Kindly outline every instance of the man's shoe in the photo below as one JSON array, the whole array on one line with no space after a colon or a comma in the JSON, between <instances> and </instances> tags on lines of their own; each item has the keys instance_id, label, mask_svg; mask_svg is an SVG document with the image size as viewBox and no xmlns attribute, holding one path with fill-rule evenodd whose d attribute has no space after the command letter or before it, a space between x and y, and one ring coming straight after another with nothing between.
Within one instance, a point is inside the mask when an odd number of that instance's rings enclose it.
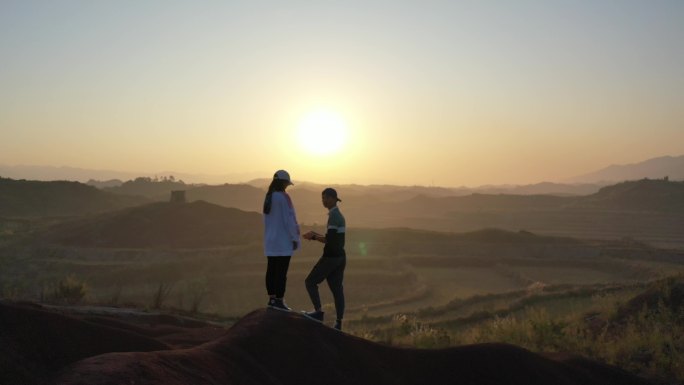
<instances>
[{"instance_id":1,"label":"man's shoe","mask_svg":"<svg viewBox=\"0 0 684 385\"><path fill-rule=\"evenodd\" d=\"M307 312L303 311L302 314L306 317L315 321L322 322L323 322L324 318L324 312L322 311L317 311L313 310L315 311Z\"/></svg>"},{"instance_id":2,"label":"man's shoe","mask_svg":"<svg viewBox=\"0 0 684 385\"><path fill-rule=\"evenodd\" d=\"M342 320L336 320L334 324L333 328L338 330L341 331L342 329Z\"/></svg>"},{"instance_id":3,"label":"man's shoe","mask_svg":"<svg viewBox=\"0 0 684 385\"><path fill-rule=\"evenodd\" d=\"M291 309L285 304L283 299L279 298L271 298L268 303L268 307L273 309L285 311L290 311Z\"/></svg>"}]
</instances>

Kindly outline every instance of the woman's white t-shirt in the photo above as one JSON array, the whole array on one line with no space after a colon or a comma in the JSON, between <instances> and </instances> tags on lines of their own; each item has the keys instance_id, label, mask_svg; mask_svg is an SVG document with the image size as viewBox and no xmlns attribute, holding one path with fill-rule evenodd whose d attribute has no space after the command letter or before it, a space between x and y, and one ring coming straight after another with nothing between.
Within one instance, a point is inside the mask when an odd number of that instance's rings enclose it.
<instances>
[{"instance_id":1,"label":"woman's white t-shirt","mask_svg":"<svg viewBox=\"0 0 684 385\"><path fill-rule=\"evenodd\" d=\"M291 200L287 193L277 191L272 193L271 204L271 209L269 213L263 215L264 221L264 250L266 256L290 256L294 253L293 246L293 242L297 242L297 249L301 243L299 226L297 222L295 210Z\"/></svg>"}]
</instances>

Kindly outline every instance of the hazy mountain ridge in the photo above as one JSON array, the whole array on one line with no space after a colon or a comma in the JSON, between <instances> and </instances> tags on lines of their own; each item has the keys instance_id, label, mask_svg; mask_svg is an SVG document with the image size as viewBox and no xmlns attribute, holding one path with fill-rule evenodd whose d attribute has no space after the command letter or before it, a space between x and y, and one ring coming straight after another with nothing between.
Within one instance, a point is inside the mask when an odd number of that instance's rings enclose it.
<instances>
[{"instance_id":1,"label":"hazy mountain ridge","mask_svg":"<svg viewBox=\"0 0 684 385\"><path fill-rule=\"evenodd\" d=\"M140 196L127 196L112 194L78 182L59 181L51 182L17 180L0 178L0 216L15 217L24 217L71 216L110 211L145 203L150 201Z\"/></svg>"},{"instance_id":2,"label":"hazy mountain ridge","mask_svg":"<svg viewBox=\"0 0 684 385\"><path fill-rule=\"evenodd\" d=\"M550 194L559 195L586 195L596 192L600 187L612 183L645 178L663 178L668 176L673 180L684 180L684 155L679 156L662 156L631 164L609 166L598 170L561 181L549 181L526 185L486 185L475 187L406 186L341 184L336 186L344 187L349 191L354 191L357 187L374 189L381 194L386 186L395 191L400 187L414 189L416 193L428 193L428 195L466 195L472 193ZM48 181L69 180L84 182L92 180L93 184L109 180L132 180L138 177L152 177L166 175L172 175L189 183L201 183L216 184L230 182L251 184L259 188L266 188L271 179L259 178L255 172L234 172L221 175L198 174L173 171L153 172L136 172L109 170L98 170L73 167L66 167L19 165L0 165L0 176L18 179L27 179ZM303 186L327 187L321 184L299 181L295 178L295 184Z\"/></svg>"},{"instance_id":3,"label":"hazy mountain ridge","mask_svg":"<svg viewBox=\"0 0 684 385\"><path fill-rule=\"evenodd\" d=\"M0 176L18 179L28 179L44 181L60 181L64 180L84 182L91 180L95 181L110 180L132 180L138 177L148 177L152 178L156 176L173 175L190 183L223 183L227 181L238 181L249 180L257 177L258 173L252 172L231 172L220 175L179 172L177 171L161 171L157 172L133 171L103 170L64 166L59 167L53 166L27 165L7 165L0 164Z\"/></svg>"},{"instance_id":4,"label":"hazy mountain ridge","mask_svg":"<svg viewBox=\"0 0 684 385\"><path fill-rule=\"evenodd\" d=\"M625 182L609 186L603 188L597 193L577 200L577 206L582 207L597 207L609 209L649 210L658 211L684 211L684 182L675 182L664 180L654 180L644 179L644 180Z\"/></svg>"},{"instance_id":5,"label":"hazy mountain ridge","mask_svg":"<svg viewBox=\"0 0 684 385\"><path fill-rule=\"evenodd\" d=\"M524 210L588 208L605 209L619 209L627 211L638 210L670 211L684 209L684 182L643 179L645 180L629 181L601 188L598 192L587 196L575 197L565 197L549 195L480 194L472 194L467 196L447 197L437 198L421 195L404 202L408 207L417 206L424 210Z\"/></svg>"},{"instance_id":6,"label":"hazy mountain ridge","mask_svg":"<svg viewBox=\"0 0 684 385\"><path fill-rule=\"evenodd\" d=\"M104 187L103 189L109 192L124 195L137 195L144 196L151 199L158 200L168 200L171 191L178 190L186 190L200 185L187 184L182 180L178 180L172 177L155 178L143 177L138 177L134 179L123 182L118 186ZM160 195L165 198L160 199Z\"/></svg>"},{"instance_id":7,"label":"hazy mountain ridge","mask_svg":"<svg viewBox=\"0 0 684 385\"><path fill-rule=\"evenodd\" d=\"M88 180L110 180L114 179L125 180L131 179L140 176L141 172L131 172L108 170L99 170L65 166L61 167L47 166L19 165L0 165L0 175L11 178L18 179L26 179L42 181L66 181L64 180L84 182Z\"/></svg>"},{"instance_id":8,"label":"hazy mountain ridge","mask_svg":"<svg viewBox=\"0 0 684 385\"><path fill-rule=\"evenodd\" d=\"M186 191L186 196L188 201L201 200L228 207L234 207L249 211L261 212L265 193L266 191L247 184L226 184L217 186L203 186L190 189Z\"/></svg>"},{"instance_id":9,"label":"hazy mountain ridge","mask_svg":"<svg viewBox=\"0 0 684 385\"><path fill-rule=\"evenodd\" d=\"M187 184L181 180L154 180L150 178L140 177L135 179L124 182L119 186L103 188L106 191L123 195L141 195L156 201L169 201L171 191L182 190L186 192L187 201L203 200L228 207L234 207L249 211L260 211L262 201L266 190L247 184L227 184L217 185Z\"/></svg>"},{"instance_id":10,"label":"hazy mountain ridge","mask_svg":"<svg viewBox=\"0 0 684 385\"><path fill-rule=\"evenodd\" d=\"M38 241L70 246L116 248L194 248L242 245L257 241L261 238L262 219L260 214L216 205L202 201L197 201L185 204L160 202L129 208L118 211L84 218L55 225L37 237Z\"/></svg>"},{"instance_id":11,"label":"hazy mountain ridge","mask_svg":"<svg viewBox=\"0 0 684 385\"><path fill-rule=\"evenodd\" d=\"M617 239L627 237L667 247L684 247L684 183L659 180L641 180L607 187L595 194L582 197L528 196L518 195L477 195L443 198L421 197L405 203L388 203L369 210L361 207L344 206L345 212L359 221L371 223L373 227L402 226L435 230L457 232L470 231L488 227L495 227L510 230L528 230L535 233L595 239Z\"/></svg>"},{"instance_id":12,"label":"hazy mountain ridge","mask_svg":"<svg viewBox=\"0 0 684 385\"><path fill-rule=\"evenodd\" d=\"M622 165L612 165L602 169L589 173L568 179L567 182L574 183L612 183L646 178L657 179L668 177L672 180L684 180L684 155L674 157L672 156L666 156L649 159L638 163Z\"/></svg>"},{"instance_id":13,"label":"hazy mountain ridge","mask_svg":"<svg viewBox=\"0 0 684 385\"><path fill-rule=\"evenodd\" d=\"M394 194L384 186L382 194L346 194L346 190L340 189L341 207L350 224L356 228L376 228L401 227L450 232L466 232L486 228L499 228L512 231L526 230L541 234L610 239L629 237L648 242L656 241L660 246L683 244L684 224L684 183L661 180L639 180L606 187L596 194L578 197L545 195L479 194L439 197L424 195L411 196L405 199L384 199ZM19 183L39 190L49 186L64 184L78 186L89 194L75 194L63 189L50 194L44 194L36 201L36 194L29 192L11 194L13 199L3 199L0 204L13 210L0 211L2 216L77 215L114 210L147 202L144 198L109 193L74 182L24 182ZM190 188L186 192L188 202L203 200L213 204L248 211L259 217L265 191L250 185L226 185L217 186L202 186ZM318 188L299 186L288 191L296 207L299 223L308 225L325 223L326 211L321 204ZM165 192L153 200L168 202L170 196ZM153 182L164 189L169 188L162 183ZM9 189L1 189L0 194L6 194ZM44 210L43 205L49 206L52 210ZM103 199L109 204L102 206ZM162 191L151 189L151 193Z\"/></svg>"},{"instance_id":14,"label":"hazy mountain ridge","mask_svg":"<svg viewBox=\"0 0 684 385\"><path fill-rule=\"evenodd\" d=\"M493 191L521 191L517 194L508 192L484 193L480 192L466 193L469 189L462 188L452 189L437 187L377 185L366 186L356 185L333 185L340 193L346 206L374 205L379 207L400 205L410 212L419 212L425 210L438 212L450 209L468 210L491 209L513 210L530 209L555 209L584 207L607 208L618 208L628 210L662 210L679 209L681 193L678 187L681 183L662 180L646 180L641 180L624 182L614 186L603 186L595 193L582 196L554 194L531 193L536 190L556 190L556 186L566 186L551 183L527 186L518 186L510 189L488 188ZM259 211L265 190L250 184L227 184L214 186L185 184L181 181L152 181L148 177L126 182L120 187L107 188L104 190L124 194L143 195L157 201L167 201L171 190L185 190L188 201L203 200L229 207L235 207L250 211ZM319 195L324 186L311 183L302 183L287 191L298 201L300 210L318 212L320 208ZM598 185L580 185L584 189L598 188Z\"/></svg>"},{"instance_id":15,"label":"hazy mountain ridge","mask_svg":"<svg viewBox=\"0 0 684 385\"><path fill-rule=\"evenodd\" d=\"M261 241L263 229L261 214L256 212L248 212L199 200L185 204L179 203L157 202L77 219L57 224L37 234L36 241L41 244L51 243L69 246L115 248L197 248L242 245ZM555 244L562 243L577 244L578 241L567 238L542 236L526 232L513 232L496 229L486 229L459 234L402 228L388 229L361 229L357 227L352 232L351 239L361 238L366 244L389 245L402 238L401 244L407 245L415 243L424 249L424 242L429 241L428 252L431 245L441 250L447 243L455 246L470 242L485 242L519 244Z\"/></svg>"},{"instance_id":16,"label":"hazy mountain ridge","mask_svg":"<svg viewBox=\"0 0 684 385\"><path fill-rule=\"evenodd\" d=\"M369 185L347 184L334 184L326 185L309 182L298 182L292 190L309 190L319 192L329 186L345 192L347 196L371 195L381 197L386 200L399 200L408 199L417 195L424 195L434 197L463 196L473 194L500 194L523 195L552 195L565 196L588 195L596 192L606 184L569 184L546 182L527 185L490 185L475 187L408 186L394 185ZM268 185L269 179L256 179L246 183L265 189Z\"/></svg>"},{"instance_id":17,"label":"hazy mountain ridge","mask_svg":"<svg viewBox=\"0 0 684 385\"><path fill-rule=\"evenodd\" d=\"M118 179L112 179L103 181L93 180L95 179L91 179L86 182L87 185L102 189L110 187L116 187L120 186L124 183L122 180Z\"/></svg>"}]
</instances>

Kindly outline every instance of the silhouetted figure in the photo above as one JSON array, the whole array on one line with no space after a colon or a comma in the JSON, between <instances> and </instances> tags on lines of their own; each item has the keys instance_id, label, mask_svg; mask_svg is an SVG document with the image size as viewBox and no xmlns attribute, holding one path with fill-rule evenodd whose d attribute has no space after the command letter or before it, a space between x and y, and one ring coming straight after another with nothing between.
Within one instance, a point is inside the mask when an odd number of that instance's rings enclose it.
<instances>
[{"instance_id":1,"label":"silhouetted figure","mask_svg":"<svg viewBox=\"0 0 684 385\"><path fill-rule=\"evenodd\" d=\"M303 313L308 317L322 322L324 318L324 313L321 309L321 303L318 290L318 286L323 280L327 280L328 285L333 294L337 318L333 327L341 331L345 305L343 286L344 271L346 266L345 240L346 222L337 205L340 201L334 188L326 188L322 193L322 200L323 206L329 209L326 235L322 235L312 231L304 234L304 238L310 240L316 240L325 244L322 256L313 268L305 281L307 289L314 307L313 311Z\"/></svg>"},{"instance_id":2,"label":"silhouetted figure","mask_svg":"<svg viewBox=\"0 0 684 385\"><path fill-rule=\"evenodd\" d=\"M292 253L298 249L300 233L293 204L285 189L292 184L289 173L284 170L278 170L274 175L265 198L263 206L264 230L264 249L268 262L265 280L267 291L269 296L268 307L280 310L292 310L284 303L284 296L286 288L287 274Z\"/></svg>"}]
</instances>

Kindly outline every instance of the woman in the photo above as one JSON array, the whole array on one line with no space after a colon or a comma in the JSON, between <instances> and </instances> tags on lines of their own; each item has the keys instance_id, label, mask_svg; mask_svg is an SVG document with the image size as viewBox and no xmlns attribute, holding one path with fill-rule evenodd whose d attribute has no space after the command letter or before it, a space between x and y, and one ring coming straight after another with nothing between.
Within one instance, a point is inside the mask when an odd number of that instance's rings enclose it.
<instances>
[{"instance_id":1,"label":"woman","mask_svg":"<svg viewBox=\"0 0 684 385\"><path fill-rule=\"evenodd\" d=\"M292 253L299 248L300 240L300 233L293 204L285 189L292 184L288 172L284 170L279 170L275 173L265 198L263 207L264 221L264 247L268 262L266 277L266 286L269 297L268 307L287 311L291 310L283 300L285 292L288 268Z\"/></svg>"}]
</instances>

